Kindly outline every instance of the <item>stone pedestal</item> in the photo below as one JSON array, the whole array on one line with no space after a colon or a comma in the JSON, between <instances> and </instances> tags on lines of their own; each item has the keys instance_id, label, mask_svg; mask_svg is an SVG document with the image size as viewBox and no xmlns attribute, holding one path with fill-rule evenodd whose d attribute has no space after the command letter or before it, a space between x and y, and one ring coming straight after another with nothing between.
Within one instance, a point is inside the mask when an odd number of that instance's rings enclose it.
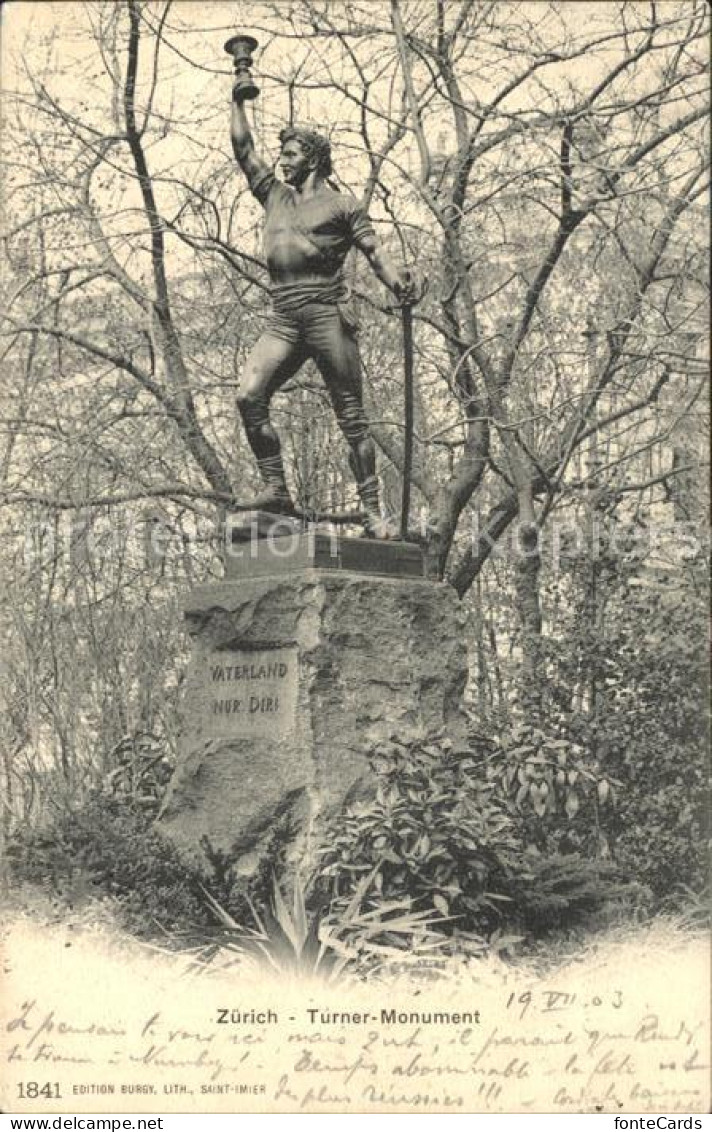
<instances>
[{"instance_id":1,"label":"stone pedestal","mask_svg":"<svg viewBox=\"0 0 712 1132\"><path fill-rule=\"evenodd\" d=\"M185 611L194 644L182 702L182 734L179 760L158 824L183 853L199 863L207 844L236 862L237 871L249 877L274 847L275 830L286 843L291 865L309 867L326 821L350 800L372 787L368 755L379 742L391 738L426 740L444 729L454 742L465 741L461 699L466 677L466 658L459 602L449 586L419 577L377 576L333 566L325 569L307 564L297 555L289 571L243 575L197 588L188 598Z\"/></svg>"}]
</instances>

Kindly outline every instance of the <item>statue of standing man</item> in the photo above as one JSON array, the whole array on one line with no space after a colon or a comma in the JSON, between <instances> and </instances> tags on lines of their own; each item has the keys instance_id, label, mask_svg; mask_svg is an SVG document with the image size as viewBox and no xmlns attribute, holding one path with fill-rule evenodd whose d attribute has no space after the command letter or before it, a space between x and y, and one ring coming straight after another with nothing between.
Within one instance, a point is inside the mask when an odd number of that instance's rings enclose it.
<instances>
[{"instance_id":1,"label":"statue of standing man","mask_svg":"<svg viewBox=\"0 0 712 1132\"><path fill-rule=\"evenodd\" d=\"M244 110L244 99L254 97L257 89L238 79L232 92L231 139L235 156L252 192L265 209L264 250L271 283L272 307L263 333L248 356L241 376L238 403L245 430L266 490L254 501L255 509L290 515L294 510L287 487L279 438L269 418L270 398L312 357L325 382L339 425L349 445L349 461L366 518L366 532L374 538L394 537L394 528L380 514L374 445L364 413L361 364L357 336L358 326L343 278L343 262L353 246L365 255L377 276L394 294L399 304L412 304L416 299L416 284L409 271L396 265L379 243L364 209L354 197L331 188L327 182L332 170L329 140L315 132L290 126L280 131L282 179L258 156Z\"/></svg>"}]
</instances>

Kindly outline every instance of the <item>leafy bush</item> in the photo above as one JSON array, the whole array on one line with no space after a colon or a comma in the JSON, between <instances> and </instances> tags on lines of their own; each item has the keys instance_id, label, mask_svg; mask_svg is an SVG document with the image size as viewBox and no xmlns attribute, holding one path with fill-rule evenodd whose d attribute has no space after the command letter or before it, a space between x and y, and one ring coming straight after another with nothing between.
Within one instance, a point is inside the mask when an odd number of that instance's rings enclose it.
<instances>
[{"instance_id":1,"label":"leafy bush","mask_svg":"<svg viewBox=\"0 0 712 1132\"><path fill-rule=\"evenodd\" d=\"M443 916L464 918L469 924L491 920L499 898L497 883L519 845L513 833L511 820L494 798L494 786L483 781L481 762L475 752L457 750L445 739L437 745L412 746L395 741L382 745L370 760L377 784L374 798L351 807L332 829L322 854L321 877L331 878L333 896L349 896L364 875L373 873L374 890L385 900L411 899L417 907L432 907Z\"/></svg>"},{"instance_id":2,"label":"leafy bush","mask_svg":"<svg viewBox=\"0 0 712 1132\"><path fill-rule=\"evenodd\" d=\"M519 781L516 760L514 777L504 767L507 752L481 740L468 751L456 751L447 741L420 747L395 742L382 746L371 760L377 784L374 799L351 806L332 828L322 854L321 879L327 881L334 908L343 907L364 876L370 875L382 902L408 900L414 908L432 909L445 918L441 928L454 933L485 932L510 924L532 928L572 922L631 891L615 867L574 855L528 853L524 829L515 821L511 789L516 780L532 799L531 784L546 783L549 772L558 773L561 748L553 748L556 772L547 759L525 749L531 765L525 784ZM544 795L535 793L537 810ZM551 792L556 803L556 781Z\"/></svg>"},{"instance_id":3,"label":"leafy bush","mask_svg":"<svg viewBox=\"0 0 712 1132\"><path fill-rule=\"evenodd\" d=\"M334 967L334 955L359 967L431 948L445 935L455 936L471 948L508 930L534 932L573 924L615 899L640 895L627 885L622 870L592 854L562 852L564 830L583 847L613 787L578 746L531 729L510 732L503 743L474 734L470 748L457 751L447 739L420 746L393 741L380 747L371 759L376 788L372 797L350 806L328 832L308 900L296 901L291 919L269 869L249 884L235 874L234 863L204 843L207 866L202 873L190 869L153 826L157 786L142 768L112 779L80 808L59 810L43 829L15 835L9 857L16 878L31 880L70 898L76 887L110 899L125 927L139 935L179 931L224 948L227 915L234 944L237 925L255 924L253 929L240 927L238 944L293 961L283 946L289 943L298 962L320 956L321 968ZM279 872L284 831L275 826L271 865ZM153 751L145 764L153 769Z\"/></svg>"},{"instance_id":4,"label":"leafy bush","mask_svg":"<svg viewBox=\"0 0 712 1132\"><path fill-rule=\"evenodd\" d=\"M608 855L609 849L605 833L605 824L612 807L619 782L603 770L598 760L592 757L582 744L569 738L555 737L536 727L522 725L506 731L500 741L488 740L487 777L496 786L496 795L507 808L525 845L546 854L581 853L598 857Z\"/></svg>"},{"instance_id":5,"label":"leafy bush","mask_svg":"<svg viewBox=\"0 0 712 1132\"><path fill-rule=\"evenodd\" d=\"M660 897L670 893L682 883L696 891L704 890L709 874L708 650L703 605L688 594L659 585L638 586L633 589L615 627L614 639L616 663L611 672L607 700L606 762L622 783L612 829L616 859L625 864Z\"/></svg>"},{"instance_id":6,"label":"leafy bush","mask_svg":"<svg viewBox=\"0 0 712 1132\"><path fill-rule=\"evenodd\" d=\"M680 546L666 546L671 556L653 555L612 516L597 530L597 555L563 558L560 571L551 574L543 590L545 619L552 631L545 641L546 664L541 664L542 709L538 732L524 719L517 730L490 743L489 769L524 840L545 854L574 852L611 859L663 902L684 884L697 893L705 890L709 862L708 658L706 577L698 560L679 561Z\"/></svg>"},{"instance_id":7,"label":"leafy bush","mask_svg":"<svg viewBox=\"0 0 712 1132\"><path fill-rule=\"evenodd\" d=\"M584 664L596 687L595 702L586 713L571 713L566 723L566 735L585 748L611 784L611 805L596 814L614 859L662 899L683 883L698 892L705 888L709 862L708 645L706 630L706 603L694 576L674 582L634 562L620 562L608 581L606 615L603 624L573 645L569 666L572 670Z\"/></svg>"},{"instance_id":8,"label":"leafy bush","mask_svg":"<svg viewBox=\"0 0 712 1132\"><path fill-rule=\"evenodd\" d=\"M150 812L134 811L121 800L94 793L79 809L59 811L42 829L18 831L10 844L8 856L13 879L28 881L70 898L75 890L111 898L122 924L139 935L154 933L159 926L167 931L193 924L208 924L212 922L202 895L198 876L190 872L172 847L154 831Z\"/></svg>"},{"instance_id":9,"label":"leafy bush","mask_svg":"<svg viewBox=\"0 0 712 1132\"><path fill-rule=\"evenodd\" d=\"M122 738L111 752L110 759L113 767L105 777L103 791L118 799L122 799L132 810L140 810L154 815L158 813L162 799L173 772L172 764L165 754L164 744L155 735L140 731Z\"/></svg>"}]
</instances>

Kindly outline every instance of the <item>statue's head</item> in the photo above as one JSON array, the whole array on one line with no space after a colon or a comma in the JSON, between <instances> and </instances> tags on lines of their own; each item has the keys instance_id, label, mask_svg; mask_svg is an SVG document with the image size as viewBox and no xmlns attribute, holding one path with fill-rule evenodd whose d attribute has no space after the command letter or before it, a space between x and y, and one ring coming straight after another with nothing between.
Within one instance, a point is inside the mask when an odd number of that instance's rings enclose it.
<instances>
[{"instance_id":1,"label":"statue's head","mask_svg":"<svg viewBox=\"0 0 712 1132\"><path fill-rule=\"evenodd\" d=\"M300 146L304 156L315 169L318 176L322 178L329 177L332 173L331 147L327 138L314 131L294 126L288 126L281 130L279 138L283 153L287 148L287 156L291 148L290 143L296 143ZM290 178L285 175L285 179L289 182Z\"/></svg>"}]
</instances>

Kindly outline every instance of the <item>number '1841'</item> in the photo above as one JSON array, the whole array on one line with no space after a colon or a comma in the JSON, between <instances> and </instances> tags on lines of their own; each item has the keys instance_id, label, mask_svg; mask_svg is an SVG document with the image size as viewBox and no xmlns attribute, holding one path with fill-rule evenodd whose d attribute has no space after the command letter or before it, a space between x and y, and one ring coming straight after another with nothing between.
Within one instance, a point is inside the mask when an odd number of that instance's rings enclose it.
<instances>
[{"instance_id":1,"label":"number '1841'","mask_svg":"<svg viewBox=\"0 0 712 1132\"><path fill-rule=\"evenodd\" d=\"M46 1082L42 1084L35 1081L29 1081L18 1083L18 1094L21 1099L35 1099L40 1097L44 1097L48 1099L60 1099L61 1095L59 1082Z\"/></svg>"}]
</instances>

